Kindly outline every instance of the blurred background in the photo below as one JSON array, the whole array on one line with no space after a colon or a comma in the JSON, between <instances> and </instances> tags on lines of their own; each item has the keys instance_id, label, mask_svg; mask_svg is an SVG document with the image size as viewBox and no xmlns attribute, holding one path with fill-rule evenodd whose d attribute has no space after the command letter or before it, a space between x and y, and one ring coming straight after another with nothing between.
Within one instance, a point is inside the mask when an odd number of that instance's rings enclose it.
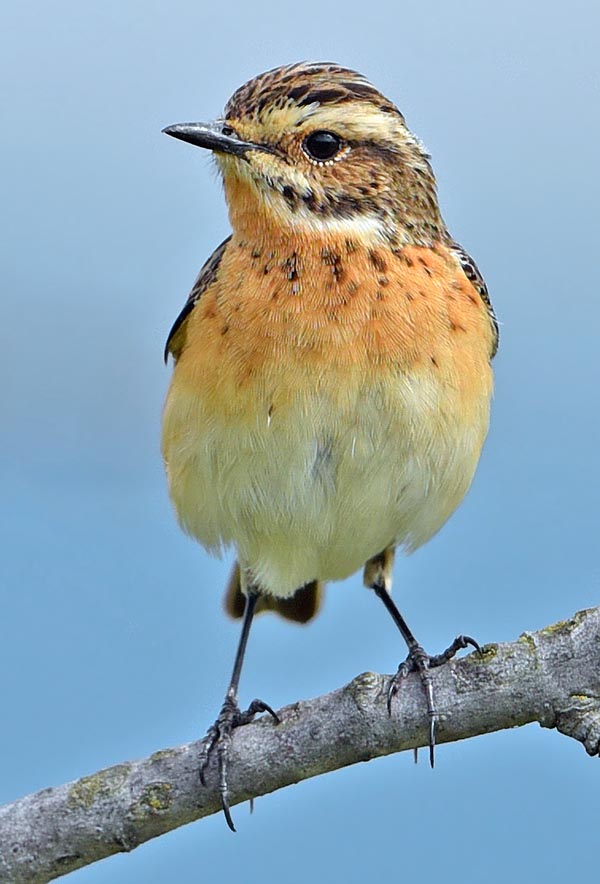
<instances>
[{"instance_id":1,"label":"blurred background","mask_svg":"<svg viewBox=\"0 0 600 884\"><path fill-rule=\"evenodd\" d=\"M502 327L492 428L469 498L437 538L395 568L396 597L415 634L434 653L463 630L484 642L511 639L599 602L598 519L599 491L598 343L600 332L598 236L600 71L597 40L600 10L590 2L381 2L212 4L131 0L11 2L4 8L0 50L2 199L1 408L2 523L0 653L3 721L0 733L0 802L201 736L219 711L240 628L221 613L221 591L231 563L214 561L179 531L170 508L159 453L160 410L170 371L162 365L163 343L200 266L229 230L221 189L207 154L160 135L165 124L216 116L235 87L266 68L301 59L335 60L362 71L396 103L432 153L446 221L484 271ZM435 773L407 753L338 772L258 800L252 819L246 807L235 808L236 837L217 815L72 875L76 884L194 884L203 879L256 882L273 869L282 882L459 877L463 881L578 880L597 870L597 835L600 816L600 767L573 741L533 726L439 748ZM405 652L389 618L357 578L329 588L323 616L305 629L266 616L255 623L242 682L241 702L259 695L276 706L332 690L363 670L393 671Z\"/></svg>"}]
</instances>

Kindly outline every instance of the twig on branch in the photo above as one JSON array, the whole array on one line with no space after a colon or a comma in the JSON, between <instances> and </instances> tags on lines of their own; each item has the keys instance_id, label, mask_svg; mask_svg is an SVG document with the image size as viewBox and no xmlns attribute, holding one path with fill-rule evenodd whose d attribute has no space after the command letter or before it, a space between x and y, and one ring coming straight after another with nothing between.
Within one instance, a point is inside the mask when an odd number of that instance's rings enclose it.
<instances>
[{"instance_id":1,"label":"twig on branch","mask_svg":"<svg viewBox=\"0 0 600 884\"><path fill-rule=\"evenodd\" d=\"M41 884L117 852L127 851L167 831L220 810L213 764L204 789L198 783L199 742L157 752L141 761L123 763L59 787L46 789L0 808L0 884ZM534 633L525 632L515 643L486 645L481 656L476 653L433 670L438 709L442 715L438 730L438 742L449 742L536 721L544 727L553 728L582 742L590 756L600 753L600 608L594 608ZM312 700L295 703L279 711L281 722L277 727L267 718L235 730L229 772L230 800L233 805L311 777L361 761L427 744L428 722L420 682L409 676L388 717L386 706L387 677L366 672L339 690Z\"/></svg>"}]
</instances>

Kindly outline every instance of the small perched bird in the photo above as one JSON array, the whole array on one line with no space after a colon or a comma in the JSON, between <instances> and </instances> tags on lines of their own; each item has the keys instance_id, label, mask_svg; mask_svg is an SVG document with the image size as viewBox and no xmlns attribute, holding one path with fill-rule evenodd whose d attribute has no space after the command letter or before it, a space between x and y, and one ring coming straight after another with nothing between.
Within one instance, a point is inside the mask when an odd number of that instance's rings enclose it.
<instances>
[{"instance_id":1,"label":"small perched bird","mask_svg":"<svg viewBox=\"0 0 600 884\"><path fill-rule=\"evenodd\" d=\"M227 762L232 730L261 711L279 719L267 704L256 699L245 712L238 706L238 685L252 617L260 609L272 610L291 620L306 622L318 612L324 582L344 579L364 566L364 582L383 602L408 645L409 655L389 684L388 707L406 675L415 670L422 680L430 719L430 757L433 764L436 712L430 671L476 641L460 635L444 653L430 658L417 642L390 596L395 547L411 552L431 538L453 513L470 486L487 432L492 384L491 360L497 349L498 329L485 284L473 260L451 237L441 216L429 157L395 105L359 74L332 63L297 63L263 73L236 90L218 121L167 126L165 133L212 151L222 176L233 232L205 263L169 336L164 353L176 362L164 412L163 451L171 498L183 529L213 553L232 546L238 558L226 593L226 610L244 620L232 677L220 715L210 730L200 764L201 781L213 752L217 754L222 807L233 830L227 792Z\"/></svg>"}]
</instances>

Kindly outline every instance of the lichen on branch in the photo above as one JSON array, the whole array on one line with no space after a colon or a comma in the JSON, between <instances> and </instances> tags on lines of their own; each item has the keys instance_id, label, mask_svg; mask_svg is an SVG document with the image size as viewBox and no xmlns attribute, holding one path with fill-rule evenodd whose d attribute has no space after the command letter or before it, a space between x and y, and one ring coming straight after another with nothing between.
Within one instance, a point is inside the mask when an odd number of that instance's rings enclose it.
<instances>
[{"instance_id":1,"label":"lichen on branch","mask_svg":"<svg viewBox=\"0 0 600 884\"><path fill-rule=\"evenodd\" d=\"M0 808L0 884L42 884L117 852L128 851L148 840L184 824L221 810L214 766L208 771L206 788L199 785L198 764L201 741L159 751L142 760L123 763L59 787L42 790ZM600 608L592 608L536 632L525 632L516 642L484 646L482 654L475 653L432 670L440 718L437 734L438 743L448 742L535 722L581 741L589 755L600 754ZM267 717L234 731L229 778L231 806L296 782L364 760L427 745L428 721L419 679L409 675L388 716L386 699L389 676L364 672L344 687L317 698L292 704L277 712L282 722L277 726Z\"/></svg>"}]
</instances>

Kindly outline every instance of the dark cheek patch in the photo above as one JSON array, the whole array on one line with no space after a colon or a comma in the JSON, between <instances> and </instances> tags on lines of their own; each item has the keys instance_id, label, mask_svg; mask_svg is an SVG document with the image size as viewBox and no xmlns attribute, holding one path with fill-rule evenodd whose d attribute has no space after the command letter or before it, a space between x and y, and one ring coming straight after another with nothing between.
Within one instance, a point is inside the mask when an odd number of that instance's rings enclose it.
<instances>
[{"instance_id":1,"label":"dark cheek patch","mask_svg":"<svg viewBox=\"0 0 600 884\"><path fill-rule=\"evenodd\" d=\"M309 209L314 210L316 206L316 200L314 192L310 190L303 194L302 199L305 204Z\"/></svg>"},{"instance_id":2,"label":"dark cheek patch","mask_svg":"<svg viewBox=\"0 0 600 884\"><path fill-rule=\"evenodd\" d=\"M282 194L284 198L290 207L291 208L295 208L298 200L298 196L294 188L289 185L285 185L282 189Z\"/></svg>"}]
</instances>

